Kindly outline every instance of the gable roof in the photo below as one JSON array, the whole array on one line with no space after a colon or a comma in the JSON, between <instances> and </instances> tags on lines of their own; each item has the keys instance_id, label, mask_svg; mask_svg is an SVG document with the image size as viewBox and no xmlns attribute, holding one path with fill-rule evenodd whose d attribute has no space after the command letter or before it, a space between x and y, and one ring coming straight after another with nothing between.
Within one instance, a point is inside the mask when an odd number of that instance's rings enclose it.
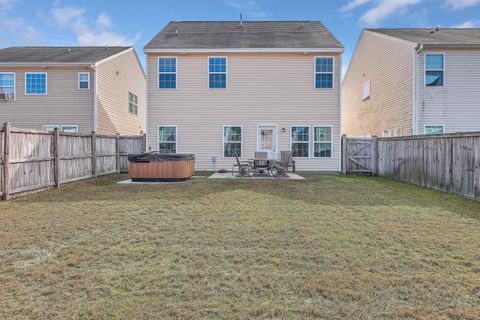
<instances>
[{"instance_id":1,"label":"gable roof","mask_svg":"<svg viewBox=\"0 0 480 320\"><path fill-rule=\"evenodd\" d=\"M2 49L0 49L0 64L62 64L66 65L71 64L93 64L117 54L129 49L133 47L99 47L49 47L44 46L40 47L13 47Z\"/></svg>"},{"instance_id":2,"label":"gable roof","mask_svg":"<svg viewBox=\"0 0 480 320\"><path fill-rule=\"evenodd\" d=\"M145 46L145 52L171 50L219 50L230 51L234 49L279 49L277 51L284 49L337 49L334 51L343 51L343 46L328 30L320 21L243 21L241 25L240 21L171 21Z\"/></svg>"},{"instance_id":3,"label":"gable roof","mask_svg":"<svg viewBox=\"0 0 480 320\"><path fill-rule=\"evenodd\" d=\"M428 47L466 47L464 48L473 47L480 47L480 28L470 28L466 29L454 28L441 28L436 31L435 29L423 28L401 28L399 29L365 29L368 31L386 35Z\"/></svg>"}]
</instances>

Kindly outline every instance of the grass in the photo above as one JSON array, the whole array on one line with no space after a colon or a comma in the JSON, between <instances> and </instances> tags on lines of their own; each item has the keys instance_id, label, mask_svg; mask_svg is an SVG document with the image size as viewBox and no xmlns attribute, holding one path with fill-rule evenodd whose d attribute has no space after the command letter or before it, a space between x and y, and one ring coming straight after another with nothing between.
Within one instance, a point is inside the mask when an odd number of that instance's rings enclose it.
<instances>
[{"instance_id":1,"label":"grass","mask_svg":"<svg viewBox=\"0 0 480 320\"><path fill-rule=\"evenodd\" d=\"M11 319L295 319L480 319L480 202L460 197L376 178L311 175L304 181L196 180L178 184L147 186L113 184L125 176L111 176L67 185L63 188L0 203L0 318Z\"/></svg>"}]
</instances>

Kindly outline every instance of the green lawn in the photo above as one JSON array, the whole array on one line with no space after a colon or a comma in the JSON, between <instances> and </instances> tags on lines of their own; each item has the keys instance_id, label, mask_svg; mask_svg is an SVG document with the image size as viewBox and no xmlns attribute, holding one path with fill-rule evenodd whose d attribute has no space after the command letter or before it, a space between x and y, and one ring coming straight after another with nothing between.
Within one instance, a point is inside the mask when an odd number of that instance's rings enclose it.
<instances>
[{"instance_id":1,"label":"green lawn","mask_svg":"<svg viewBox=\"0 0 480 320\"><path fill-rule=\"evenodd\" d=\"M252 319L256 318L281 319L480 319L480 202L376 178L310 175L306 181L196 180L185 183L149 186L117 185L113 183L126 176L111 176L67 185L61 188L0 203L0 319Z\"/></svg>"}]
</instances>

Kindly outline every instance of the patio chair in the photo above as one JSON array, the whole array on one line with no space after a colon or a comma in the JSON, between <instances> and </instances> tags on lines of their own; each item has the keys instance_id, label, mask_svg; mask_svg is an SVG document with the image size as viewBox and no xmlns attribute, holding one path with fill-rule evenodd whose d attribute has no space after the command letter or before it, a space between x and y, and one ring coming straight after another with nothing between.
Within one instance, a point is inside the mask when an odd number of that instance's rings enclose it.
<instances>
[{"instance_id":1,"label":"patio chair","mask_svg":"<svg viewBox=\"0 0 480 320\"><path fill-rule=\"evenodd\" d=\"M285 177L289 167L292 161L292 153L289 151L283 152L282 150L281 154L281 158L280 161L275 161L274 166L274 167L276 171L276 175L281 177Z\"/></svg>"},{"instance_id":2,"label":"patio chair","mask_svg":"<svg viewBox=\"0 0 480 320\"><path fill-rule=\"evenodd\" d=\"M270 175L270 168L268 158L268 152L260 152L256 151L254 155L255 155L254 168L254 174L263 174L268 173L266 174Z\"/></svg>"},{"instance_id":3,"label":"patio chair","mask_svg":"<svg viewBox=\"0 0 480 320\"><path fill-rule=\"evenodd\" d=\"M280 162L282 162L287 163L287 167L286 171L288 171L289 167L292 167L292 172L295 173L296 171L295 160L294 160L292 155L292 151L281 151L280 154Z\"/></svg>"},{"instance_id":4,"label":"patio chair","mask_svg":"<svg viewBox=\"0 0 480 320\"><path fill-rule=\"evenodd\" d=\"M237 154L235 152L234 155L236 159L236 165L235 163L232 167L232 176L235 170L235 167L238 167L238 175L236 176L243 177L249 177L250 175L250 170L252 167L251 163L247 161L240 161Z\"/></svg>"}]
</instances>

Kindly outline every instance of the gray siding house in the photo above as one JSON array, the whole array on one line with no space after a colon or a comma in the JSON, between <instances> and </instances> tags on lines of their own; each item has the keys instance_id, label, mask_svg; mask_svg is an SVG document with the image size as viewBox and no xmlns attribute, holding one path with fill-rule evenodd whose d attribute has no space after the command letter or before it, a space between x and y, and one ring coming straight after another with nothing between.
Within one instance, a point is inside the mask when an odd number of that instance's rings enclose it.
<instances>
[{"instance_id":1,"label":"gray siding house","mask_svg":"<svg viewBox=\"0 0 480 320\"><path fill-rule=\"evenodd\" d=\"M7 122L16 127L49 130L56 128L70 132L88 133L95 131L101 134L139 134L145 127L146 82L144 72L133 47L13 47L0 50L0 123Z\"/></svg>"},{"instance_id":2,"label":"gray siding house","mask_svg":"<svg viewBox=\"0 0 480 320\"><path fill-rule=\"evenodd\" d=\"M343 131L350 136L389 136L435 134L474 131L480 131L480 29L448 29L367 29L362 32L342 85L343 113Z\"/></svg>"},{"instance_id":3,"label":"gray siding house","mask_svg":"<svg viewBox=\"0 0 480 320\"><path fill-rule=\"evenodd\" d=\"M256 151L266 151L272 159L279 157L281 151L292 150L298 170L323 171L340 171L340 78L343 47L322 23L314 21L199 21L171 22L147 44L144 50L147 56L148 123L147 136L149 149L175 153L195 153L197 170L231 169L237 155L243 159L252 159Z\"/></svg>"}]
</instances>

